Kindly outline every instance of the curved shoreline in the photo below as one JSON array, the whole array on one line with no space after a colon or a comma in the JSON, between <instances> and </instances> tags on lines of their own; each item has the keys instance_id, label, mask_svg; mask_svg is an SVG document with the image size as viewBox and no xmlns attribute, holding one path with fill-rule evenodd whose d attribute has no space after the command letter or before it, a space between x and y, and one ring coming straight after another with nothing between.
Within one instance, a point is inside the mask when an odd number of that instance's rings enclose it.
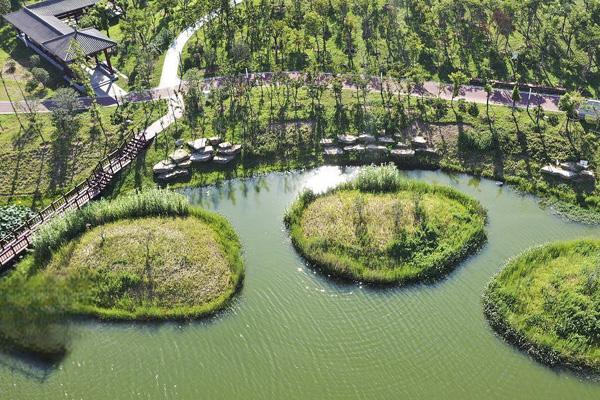
<instances>
[{"instance_id":1,"label":"curved shoreline","mask_svg":"<svg viewBox=\"0 0 600 400\"><path fill-rule=\"evenodd\" d=\"M211 315L224 308L243 285L244 273L241 244L238 235L225 217L198 207L189 205L183 196L171 192L156 191L143 194L123 197L113 202L98 202L82 211L67 214L63 220L48 226L35 241L34 252L16 264L15 272L24 271L33 275L46 272L56 256L70 258L75 247L68 249L92 229L108 225L145 219L160 220L174 218L195 219L214 235L212 239L220 250L220 256L230 273L227 284L217 296L206 302L174 307L141 304L135 305L130 309L124 309L117 305L107 307L88 304L84 293L82 302L76 299L70 302L69 309L64 310L66 315L94 317L107 320L185 320L200 318ZM101 243L106 239L102 230ZM120 273L127 275L127 267ZM56 275L53 269L49 275Z\"/></svg>"}]
</instances>

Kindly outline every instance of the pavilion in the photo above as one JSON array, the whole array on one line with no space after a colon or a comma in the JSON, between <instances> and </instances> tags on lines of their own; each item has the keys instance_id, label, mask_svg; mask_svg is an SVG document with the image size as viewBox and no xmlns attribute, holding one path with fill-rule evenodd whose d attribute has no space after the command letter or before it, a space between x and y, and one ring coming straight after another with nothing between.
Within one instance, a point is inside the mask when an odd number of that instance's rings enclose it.
<instances>
[{"instance_id":1,"label":"pavilion","mask_svg":"<svg viewBox=\"0 0 600 400\"><path fill-rule=\"evenodd\" d=\"M86 57L95 58L97 64L102 66L111 74L115 74L110 59L110 50L118 44L101 32L94 28L77 29L76 23L87 9L97 4L100 0L48 0L42 2L26 6L17 11L5 15L2 17L19 32L18 36L25 44L67 75L73 75L69 66L74 60L75 56L74 42L78 42ZM100 63L98 57L103 52L105 56L106 65Z\"/></svg>"}]
</instances>

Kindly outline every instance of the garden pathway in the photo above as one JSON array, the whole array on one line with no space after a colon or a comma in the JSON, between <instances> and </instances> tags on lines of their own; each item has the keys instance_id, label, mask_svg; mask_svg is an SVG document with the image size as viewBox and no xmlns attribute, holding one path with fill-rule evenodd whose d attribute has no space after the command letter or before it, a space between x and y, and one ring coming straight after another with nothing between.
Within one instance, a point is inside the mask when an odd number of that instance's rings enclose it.
<instances>
[{"instance_id":1,"label":"garden pathway","mask_svg":"<svg viewBox=\"0 0 600 400\"><path fill-rule=\"evenodd\" d=\"M179 86L181 82L180 77L179 79L180 73L181 56L186 44L202 26L213 19L218 15L218 11L214 11L213 13L205 16L199 20L192 26L180 33L169 48L165 56L160 82L158 88L171 88ZM243 0L232 0L233 7L241 4Z\"/></svg>"}]
</instances>

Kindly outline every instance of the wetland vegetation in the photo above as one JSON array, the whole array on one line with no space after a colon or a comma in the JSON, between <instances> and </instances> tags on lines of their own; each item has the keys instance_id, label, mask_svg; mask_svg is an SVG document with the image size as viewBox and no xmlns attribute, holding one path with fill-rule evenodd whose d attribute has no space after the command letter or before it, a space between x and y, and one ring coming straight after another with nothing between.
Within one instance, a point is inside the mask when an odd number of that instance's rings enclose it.
<instances>
[{"instance_id":1,"label":"wetland vegetation","mask_svg":"<svg viewBox=\"0 0 600 400\"><path fill-rule=\"evenodd\" d=\"M509 261L503 270L489 283L483 298L484 309L491 326L510 342L515 344L546 364L567 366L574 369L600 371L600 241L582 239L573 241L553 243L531 249Z\"/></svg>"},{"instance_id":2,"label":"wetland vegetation","mask_svg":"<svg viewBox=\"0 0 600 400\"><path fill-rule=\"evenodd\" d=\"M38 347L35 338L43 339L44 333L51 326L60 326L59 316L88 315L106 319L155 320L196 318L210 314L222 308L241 285L244 276L239 240L230 225L223 217L190 205L184 197L172 192L157 190L125 196L111 202L100 201L59 218L44 226L35 239L32 254L24 258L2 282L4 309L26 311L30 308L45 316L41 321L19 320L9 311L0 322L0 336L9 341L18 342L23 339L21 347ZM32 288L47 294L48 298L38 299L42 295L30 296ZM50 325L42 323L56 315L56 323ZM18 335L23 331L32 330L32 337Z\"/></svg>"},{"instance_id":3,"label":"wetland vegetation","mask_svg":"<svg viewBox=\"0 0 600 400\"><path fill-rule=\"evenodd\" d=\"M485 240L486 213L477 201L451 188L402 179L394 166L389 165L382 167L367 167L359 172L355 180L318 195L307 191L292 205L285 218L294 245L302 255L317 266L334 275L370 283L405 283L437 279L448 273L458 262L474 252Z\"/></svg>"}]
</instances>

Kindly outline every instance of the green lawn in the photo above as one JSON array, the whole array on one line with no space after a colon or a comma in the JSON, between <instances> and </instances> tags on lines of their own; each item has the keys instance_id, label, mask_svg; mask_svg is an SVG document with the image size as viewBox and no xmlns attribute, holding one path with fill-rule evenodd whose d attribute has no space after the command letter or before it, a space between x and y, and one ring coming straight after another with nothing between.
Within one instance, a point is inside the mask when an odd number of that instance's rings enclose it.
<instances>
[{"instance_id":1,"label":"green lawn","mask_svg":"<svg viewBox=\"0 0 600 400\"><path fill-rule=\"evenodd\" d=\"M22 100L25 95L40 99L51 97L57 88L67 86L66 82L62 79L62 73L42 58L40 67L46 69L50 75L50 80L46 86L39 85L37 89L32 93L25 93L25 87L26 83L31 77L31 68L30 57L35 54L32 50L26 47L21 41L16 38L16 33L11 26L5 24L0 26L0 64L6 83L7 88L0 84L0 101L5 101L10 98L14 101ZM8 70L6 63L10 59L15 60L15 68L14 72Z\"/></svg>"}]
</instances>

